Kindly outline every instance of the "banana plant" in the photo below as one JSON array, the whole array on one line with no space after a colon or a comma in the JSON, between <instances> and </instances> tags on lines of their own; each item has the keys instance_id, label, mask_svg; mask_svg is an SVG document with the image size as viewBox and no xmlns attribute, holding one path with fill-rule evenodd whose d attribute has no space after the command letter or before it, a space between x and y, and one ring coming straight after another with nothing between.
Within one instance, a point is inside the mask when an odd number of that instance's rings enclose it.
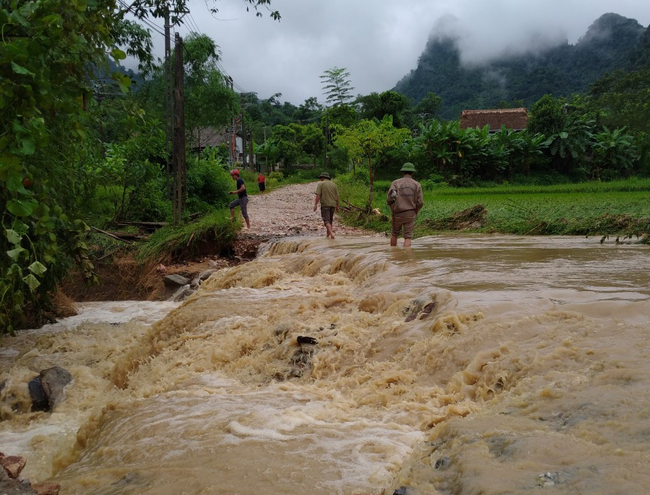
<instances>
[{"instance_id":1,"label":"banana plant","mask_svg":"<svg viewBox=\"0 0 650 495\"><path fill-rule=\"evenodd\" d=\"M628 134L625 128L618 128L611 131L605 126L602 131L595 136L593 169L592 170L595 179L601 179L603 171L608 170L617 175L619 174L627 176L633 168L633 164L639 157L638 151L634 143L634 136Z\"/></svg>"}]
</instances>

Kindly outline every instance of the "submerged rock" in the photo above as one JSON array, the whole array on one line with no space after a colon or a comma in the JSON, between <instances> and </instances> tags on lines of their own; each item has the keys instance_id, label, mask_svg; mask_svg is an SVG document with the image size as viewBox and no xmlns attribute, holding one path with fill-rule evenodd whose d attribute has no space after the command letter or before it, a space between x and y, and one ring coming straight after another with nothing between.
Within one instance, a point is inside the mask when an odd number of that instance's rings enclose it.
<instances>
[{"instance_id":1,"label":"submerged rock","mask_svg":"<svg viewBox=\"0 0 650 495\"><path fill-rule=\"evenodd\" d=\"M0 493L3 495L34 495L36 492L28 485L20 482L16 480L10 478L9 476L4 470L0 469Z\"/></svg>"},{"instance_id":2,"label":"submerged rock","mask_svg":"<svg viewBox=\"0 0 650 495\"><path fill-rule=\"evenodd\" d=\"M32 400L32 411L52 411L60 402L64 396L64 389L72 380L72 375L65 369L58 367L53 367L40 372L40 375L31 380L28 385L30 396Z\"/></svg>"},{"instance_id":3,"label":"submerged rock","mask_svg":"<svg viewBox=\"0 0 650 495\"><path fill-rule=\"evenodd\" d=\"M191 284L190 284L192 288L197 288L201 283L202 282L206 280L214 273L218 271L217 269L209 269L202 272L196 277L192 280Z\"/></svg>"},{"instance_id":4,"label":"submerged rock","mask_svg":"<svg viewBox=\"0 0 650 495\"><path fill-rule=\"evenodd\" d=\"M301 345L303 344L316 345L318 344L318 342L315 338L307 336L298 336L297 339L297 343Z\"/></svg>"},{"instance_id":5,"label":"submerged rock","mask_svg":"<svg viewBox=\"0 0 650 495\"><path fill-rule=\"evenodd\" d=\"M141 483L141 476L137 473L131 472L122 477L121 479L113 483L111 484L120 486L125 485L137 484Z\"/></svg>"},{"instance_id":6,"label":"submerged rock","mask_svg":"<svg viewBox=\"0 0 650 495\"><path fill-rule=\"evenodd\" d=\"M168 275L164 277L163 282L166 287L171 288L182 287L182 286L190 284L190 280L180 275L176 274L171 274L173 275Z\"/></svg>"},{"instance_id":7,"label":"submerged rock","mask_svg":"<svg viewBox=\"0 0 650 495\"><path fill-rule=\"evenodd\" d=\"M28 386L29 392L32 402L32 406L31 410L34 412L39 411L49 411L49 405L48 401L41 384L41 379L39 375L29 382Z\"/></svg>"},{"instance_id":8,"label":"submerged rock","mask_svg":"<svg viewBox=\"0 0 650 495\"><path fill-rule=\"evenodd\" d=\"M434 468L435 469L439 470L439 469L443 470L447 468L451 463L451 458L446 456L439 458L435 461Z\"/></svg>"},{"instance_id":9,"label":"submerged rock","mask_svg":"<svg viewBox=\"0 0 650 495\"><path fill-rule=\"evenodd\" d=\"M5 495L58 495L60 491L60 484L44 482L32 485L26 480L18 480L19 475L26 463L23 457L15 456L6 456L0 452L0 465L5 469L0 469L0 494Z\"/></svg>"},{"instance_id":10,"label":"submerged rock","mask_svg":"<svg viewBox=\"0 0 650 495\"><path fill-rule=\"evenodd\" d=\"M178 289L174 294L171 299L175 302L179 302L184 300L185 299L195 291L189 286L191 285L187 284Z\"/></svg>"}]
</instances>

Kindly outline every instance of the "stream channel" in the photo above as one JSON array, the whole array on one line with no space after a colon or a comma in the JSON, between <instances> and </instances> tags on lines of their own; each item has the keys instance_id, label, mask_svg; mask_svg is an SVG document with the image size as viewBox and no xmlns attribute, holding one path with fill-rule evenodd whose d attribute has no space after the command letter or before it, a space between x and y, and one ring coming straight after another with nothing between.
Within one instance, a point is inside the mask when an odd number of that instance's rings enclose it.
<instances>
[{"instance_id":1,"label":"stream channel","mask_svg":"<svg viewBox=\"0 0 650 495\"><path fill-rule=\"evenodd\" d=\"M485 236L431 236L415 240L412 250L390 248L382 237L346 236L335 239L291 238L266 245L254 261L216 272L183 303L124 302L80 304L80 315L0 341L0 451L28 460L22 476L33 481L52 480L62 485L61 495L336 494L584 494L647 494L650 483L650 247L641 245L600 244L598 238ZM60 365L73 375L63 400L52 413L32 412L27 383L43 369Z\"/></svg>"}]
</instances>

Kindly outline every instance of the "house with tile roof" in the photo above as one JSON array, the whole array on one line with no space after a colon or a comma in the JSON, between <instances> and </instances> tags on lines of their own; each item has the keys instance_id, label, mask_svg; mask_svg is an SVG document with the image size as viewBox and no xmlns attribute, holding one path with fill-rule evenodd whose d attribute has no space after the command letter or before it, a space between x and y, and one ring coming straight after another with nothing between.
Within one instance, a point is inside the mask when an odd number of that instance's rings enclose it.
<instances>
[{"instance_id":1,"label":"house with tile roof","mask_svg":"<svg viewBox=\"0 0 650 495\"><path fill-rule=\"evenodd\" d=\"M460 124L460 129L475 128L482 128L489 124L490 132L499 132L503 125L507 128L516 131L520 131L526 129L528 118L528 114L526 108L515 108L511 109L466 110L461 111Z\"/></svg>"}]
</instances>

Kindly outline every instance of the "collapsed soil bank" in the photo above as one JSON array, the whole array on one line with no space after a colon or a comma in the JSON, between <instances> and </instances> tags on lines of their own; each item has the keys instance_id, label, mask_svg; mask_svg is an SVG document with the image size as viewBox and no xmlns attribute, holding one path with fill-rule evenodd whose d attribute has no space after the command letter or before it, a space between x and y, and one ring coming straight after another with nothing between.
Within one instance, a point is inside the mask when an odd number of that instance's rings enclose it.
<instances>
[{"instance_id":1,"label":"collapsed soil bank","mask_svg":"<svg viewBox=\"0 0 650 495\"><path fill-rule=\"evenodd\" d=\"M315 213L313 208L316 183L291 185L265 194L250 196L248 208L252 228L241 231L226 254L208 241L196 249L197 255L189 259L172 260L168 258L145 264L139 264L131 253L116 256L96 263L96 270L100 283L94 286L86 285L80 273L74 273L61 283L61 289L66 296L78 302L133 300L166 300L174 293L164 287L163 280L166 275L178 274L191 279L208 269L218 269L243 263L255 258L260 245L273 239L294 236L325 236L325 230L320 217L320 208ZM366 232L357 228L345 226L336 217L334 228L338 234L358 234ZM242 215L237 208L236 215Z\"/></svg>"}]
</instances>

